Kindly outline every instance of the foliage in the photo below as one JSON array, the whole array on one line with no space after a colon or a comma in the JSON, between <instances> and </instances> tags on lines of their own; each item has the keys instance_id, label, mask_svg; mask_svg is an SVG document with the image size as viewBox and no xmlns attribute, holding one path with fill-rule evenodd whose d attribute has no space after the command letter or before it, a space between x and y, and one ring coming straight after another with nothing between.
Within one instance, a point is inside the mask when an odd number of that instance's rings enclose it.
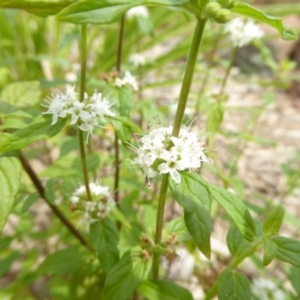
<instances>
[{"instance_id":1,"label":"foliage","mask_svg":"<svg viewBox=\"0 0 300 300\"><path fill-rule=\"evenodd\" d=\"M0 154L0 232L0 274L5 279L1 285L1 299L137 299L197 299L191 283L194 279L202 294L201 299L211 299L216 295L221 299L255 299L253 278L279 263L283 277L292 282L293 294L277 281L277 285L291 300L299 298L300 241L281 235L281 227L286 223L295 227L300 226L299 222L283 205L245 188L244 179L238 176L238 163L249 142L272 147L275 143L255 135L255 129L260 117L274 101L278 87L288 87L294 66L290 61L279 66L263 39L252 37L247 41L257 48L273 80L260 77L261 84L268 87L260 106L249 110L240 103L241 111L251 115L249 123L238 132L226 131L223 126L224 117L231 109L227 102L232 95L225 92L238 50L229 40L223 29L231 19L248 17L274 27L284 40L296 39L297 34L283 23L276 7L264 6L260 10L242 1L228 0L94 0L64 1L50 0L4 1L0 2L0 26L3 33L0 38ZM281 167L287 179L287 196L293 193L299 184L299 152ZM213 245L216 223L227 231L226 242L230 254L223 260L221 250ZM221 138L235 141L227 162L219 162L217 140ZM160 89L170 90L180 84L182 88L178 98L161 96ZM206 125L207 135L204 140L193 123L199 115ZM248 257L257 270L250 277L243 264ZM231 57L218 57L219 49L232 53ZM212 86L220 86L219 93L208 93ZM222 262L224 267L216 272L216 265ZM265 13L276 10L276 18ZM167 45L156 55L154 49ZM186 271L183 281L175 279ZM206 275L214 272L216 276L209 280ZM168 124L170 114L176 117ZM291 13L283 7L283 14ZM256 204L263 197L262 205Z\"/></svg>"}]
</instances>

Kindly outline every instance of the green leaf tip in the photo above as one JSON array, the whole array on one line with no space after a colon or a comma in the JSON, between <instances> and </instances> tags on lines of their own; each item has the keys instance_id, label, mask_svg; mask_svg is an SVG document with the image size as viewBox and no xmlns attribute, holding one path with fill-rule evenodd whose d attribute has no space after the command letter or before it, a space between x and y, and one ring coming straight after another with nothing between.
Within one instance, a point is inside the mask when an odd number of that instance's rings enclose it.
<instances>
[{"instance_id":1,"label":"green leaf tip","mask_svg":"<svg viewBox=\"0 0 300 300\"><path fill-rule=\"evenodd\" d=\"M265 23L273 27L278 30L279 34L280 33L283 40L294 40L298 38L298 37L295 31L289 27L283 24L282 20L279 18L265 14L259 10L245 3L239 3L237 6L231 9L232 12L243 16L249 17L258 21L261 22Z\"/></svg>"}]
</instances>

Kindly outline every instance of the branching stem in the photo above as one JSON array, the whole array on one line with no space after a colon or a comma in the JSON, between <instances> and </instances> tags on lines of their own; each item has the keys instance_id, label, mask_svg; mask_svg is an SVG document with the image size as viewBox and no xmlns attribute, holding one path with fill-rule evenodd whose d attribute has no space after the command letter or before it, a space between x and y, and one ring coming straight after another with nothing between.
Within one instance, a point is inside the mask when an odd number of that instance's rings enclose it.
<instances>
[{"instance_id":1,"label":"branching stem","mask_svg":"<svg viewBox=\"0 0 300 300\"><path fill-rule=\"evenodd\" d=\"M190 88L197 59L199 49L201 42L206 21L205 19L198 19L191 46L189 53L185 71L180 94L173 129L172 135L177 137L179 134L182 122L187 101ZM168 186L169 175L167 174L162 177L162 183L160 191L158 207L157 214L156 227L155 244L158 245L161 243L162 235L164 212L166 199ZM157 280L159 273L159 265L160 255L159 251L155 251L153 259L152 275L153 279Z\"/></svg>"},{"instance_id":2,"label":"branching stem","mask_svg":"<svg viewBox=\"0 0 300 300\"><path fill-rule=\"evenodd\" d=\"M92 250L93 249L89 246L84 238L75 228L64 215L59 209L59 208L50 202L47 198L45 194L45 189L34 170L32 168L26 158L20 150L20 152L19 157L22 164L23 168L28 175L39 194L41 198L43 198L49 206L52 211L58 218L69 230L79 241L81 244L90 250Z\"/></svg>"}]
</instances>

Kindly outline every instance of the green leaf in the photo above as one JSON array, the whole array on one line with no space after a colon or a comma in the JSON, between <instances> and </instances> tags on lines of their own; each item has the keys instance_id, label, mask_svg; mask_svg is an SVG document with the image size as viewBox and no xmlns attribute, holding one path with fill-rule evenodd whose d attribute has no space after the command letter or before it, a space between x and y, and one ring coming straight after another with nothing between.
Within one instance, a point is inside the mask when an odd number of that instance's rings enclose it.
<instances>
[{"instance_id":1,"label":"green leaf","mask_svg":"<svg viewBox=\"0 0 300 300\"><path fill-rule=\"evenodd\" d=\"M245 3L239 3L238 5L231 9L232 12L245 16L249 17L272 26L273 27L278 30L281 35L282 39L287 40L293 40L297 39L297 35L296 32L287 26L284 25L281 19L271 16L267 15L260 11Z\"/></svg>"},{"instance_id":2,"label":"green leaf","mask_svg":"<svg viewBox=\"0 0 300 300\"><path fill-rule=\"evenodd\" d=\"M188 231L187 230L183 217L179 217L174 219L167 224L164 229L167 232L163 235L167 237L172 235L176 235L176 239L179 243L184 242L190 240L192 240L192 238Z\"/></svg>"},{"instance_id":3,"label":"green leaf","mask_svg":"<svg viewBox=\"0 0 300 300\"><path fill-rule=\"evenodd\" d=\"M92 0L88 1L82 0L69 6L63 10L56 16L59 21L81 24L106 24L111 23L115 21L119 18L129 9L135 6L146 5L178 6L182 6L189 2L186 0L132 0L131 1L125 0Z\"/></svg>"},{"instance_id":4,"label":"green leaf","mask_svg":"<svg viewBox=\"0 0 300 300\"><path fill-rule=\"evenodd\" d=\"M275 242L270 239L265 237L263 240L264 242L264 252L263 261L263 265L266 266L272 262L272 261L276 256L277 250L277 246Z\"/></svg>"},{"instance_id":5,"label":"green leaf","mask_svg":"<svg viewBox=\"0 0 300 300\"><path fill-rule=\"evenodd\" d=\"M70 247L70 248L59 250L52 254L47 257L41 265L37 269L38 274L69 274L74 272L80 268L80 267L86 263L84 258L82 254L78 249L74 247Z\"/></svg>"},{"instance_id":6,"label":"green leaf","mask_svg":"<svg viewBox=\"0 0 300 300\"><path fill-rule=\"evenodd\" d=\"M125 86L118 89L117 90L117 97L119 104L119 115L124 119L130 122L130 116L134 101L133 96L131 90L127 87ZM131 139L131 135L132 133L130 123L126 124L118 122L111 120L111 122L115 129L117 133L118 137L122 142L122 143L126 145Z\"/></svg>"},{"instance_id":7,"label":"green leaf","mask_svg":"<svg viewBox=\"0 0 300 300\"><path fill-rule=\"evenodd\" d=\"M278 205L268 214L263 224L263 231L264 235L269 236L273 236L278 234L280 228L284 217L285 211L284 207L282 205Z\"/></svg>"},{"instance_id":8,"label":"green leaf","mask_svg":"<svg viewBox=\"0 0 300 300\"><path fill-rule=\"evenodd\" d=\"M229 230L226 238L227 242L227 245L230 252L233 256L235 255L239 247L243 240L243 237L241 233L235 226L231 226Z\"/></svg>"},{"instance_id":9,"label":"green leaf","mask_svg":"<svg viewBox=\"0 0 300 300\"><path fill-rule=\"evenodd\" d=\"M1 259L0 264L0 278L8 272L11 265L15 260L19 258L20 254L19 252L15 251L11 253L6 257Z\"/></svg>"},{"instance_id":10,"label":"green leaf","mask_svg":"<svg viewBox=\"0 0 300 300\"><path fill-rule=\"evenodd\" d=\"M272 240L277 244L278 250L277 248L276 258L285 262L287 262L295 266L300 267L300 241L295 240L295 239L284 237L278 236L280 237L273 237Z\"/></svg>"},{"instance_id":11,"label":"green leaf","mask_svg":"<svg viewBox=\"0 0 300 300\"><path fill-rule=\"evenodd\" d=\"M119 110L121 116L128 117L130 120L130 114L132 109L134 105L134 101L131 89L126 86L124 86L118 89L118 98L120 107Z\"/></svg>"},{"instance_id":12,"label":"green leaf","mask_svg":"<svg viewBox=\"0 0 300 300\"><path fill-rule=\"evenodd\" d=\"M147 299L152 300L162 299L165 300L193 300L192 294L186 289L182 287L171 281L165 280L156 281L152 280L148 280L144 282L143 282L141 286L139 288L140 293Z\"/></svg>"},{"instance_id":13,"label":"green leaf","mask_svg":"<svg viewBox=\"0 0 300 300\"><path fill-rule=\"evenodd\" d=\"M32 121L32 123L26 127L16 131L12 134L2 133L0 137L0 153L6 152L14 150L20 149L35 141L48 138L56 134L63 128L66 121L65 119L59 119L55 125L51 125L51 116L44 116L40 115Z\"/></svg>"},{"instance_id":14,"label":"green leaf","mask_svg":"<svg viewBox=\"0 0 300 300\"><path fill-rule=\"evenodd\" d=\"M45 17L50 15L54 15L67 6L75 2L77 0L2 0L0 3L0 7L3 8L7 8L20 9L39 16Z\"/></svg>"},{"instance_id":15,"label":"green leaf","mask_svg":"<svg viewBox=\"0 0 300 300\"><path fill-rule=\"evenodd\" d=\"M221 300L249 300L249 295L251 295L249 282L247 278L242 274L237 272L235 272L229 269L225 269L220 275L218 293L218 299Z\"/></svg>"},{"instance_id":16,"label":"green leaf","mask_svg":"<svg viewBox=\"0 0 300 300\"><path fill-rule=\"evenodd\" d=\"M208 132L212 132L213 133L217 132L223 119L224 111L224 105L223 107L222 103L216 102L209 106L209 108L208 115L206 124L207 130Z\"/></svg>"},{"instance_id":17,"label":"green leaf","mask_svg":"<svg viewBox=\"0 0 300 300\"><path fill-rule=\"evenodd\" d=\"M137 0L133 1L121 0L118 1L114 0L94 0L88 1L82 0L69 6L60 12L56 17L60 21L61 21L79 24L104 24L111 23L115 21L130 8L140 4L143 1Z\"/></svg>"},{"instance_id":18,"label":"green leaf","mask_svg":"<svg viewBox=\"0 0 300 300\"><path fill-rule=\"evenodd\" d=\"M0 99L3 101L22 107L26 107L29 105L33 106L34 105L35 105L39 102L41 94L40 83L39 81L27 81L22 82L18 82L12 83L6 86L2 92L1 95Z\"/></svg>"},{"instance_id":19,"label":"green leaf","mask_svg":"<svg viewBox=\"0 0 300 300\"><path fill-rule=\"evenodd\" d=\"M211 249L210 246L210 237L212 229L212 222L210 214L211 204L211 195L207 184L197 173L181 172L181 184L176 184L170 179L170 187L173 195L176 200L184 209L184 217L186 226L194 241L198 248L202 251L205 256L209 258Z\"/></svg>"},{"instance_id":20,"label":"green leaf","mask_svg":"<svg viewBox=\"0 0 300 300\"><path fill-rule=\"evenodd\" d=\"M300 284L299 286L300 278L300 267L298 267L292 266L290 272L290 280L294 288L297 293L298 298L300 298Z\"/></svg>"},{"instance_id":21,"label":"green leaf","mask_svg":"<svg viewBox=\"0 0 300 300\"><path fill-rule=\"evenodd\" d=\"M0 155L0 187L1 191L0 202L0 233L4 226L13 206L15 196L19 188L21 171L21 165L19 160L17 156L11 155Z\"/></svg>"},{"instance_id":22,"label":"green leaf","mask_svg":"<svg viewBox=\"0 0 300 300\"><path fill-rule=\"evenodd\" d=\"M119 238L117 229L115 225L111 220L106 218L98 222L91 224L90 229L90 235L91 243L97 252L100 262L105 272L108 273L112 268L119 260L119 252L117 247Z\"/></svg>"},{"instance_id":23,"label":"green leaf","mask_svg":"<svg viewBox=\"0 0 300 300\"><path fill-rule=\"evenodd\" d=\"M115 207L112 210L112 214L115 218L118 221L124 226L125 226L130 229L132 228L131 224L126 217L119 208Z\"/></svg>"},{"instance_id":24,"label":"green leaf","mask_svg":"<svg viewBox=\"0 0 300 300\"><path fill-rule=\"evenodd\" d=\"M121 300L128 299L129 297L147 277L151 267L151 260L146 260L142 255L142 248L136 248L132 250L127 252L126 252L119 262L112 268L107 277L105 282L104 287L103 293L101 299L104 300Z\"/></svg>"},{"instance_id":25,"label":"green leaf","mask_svg":"<svg viewBox=\"0 0 300 300\"><path fill-rule=\"evenodd\" d=\"M232 219L237 228L238 228L246 240L253 241L256 233L254 222L248 210L245 205L238 197L224 189L214 185L209 185L209 188L213 196L216 200L223 208Z\"/></svg>"}]
</instances>

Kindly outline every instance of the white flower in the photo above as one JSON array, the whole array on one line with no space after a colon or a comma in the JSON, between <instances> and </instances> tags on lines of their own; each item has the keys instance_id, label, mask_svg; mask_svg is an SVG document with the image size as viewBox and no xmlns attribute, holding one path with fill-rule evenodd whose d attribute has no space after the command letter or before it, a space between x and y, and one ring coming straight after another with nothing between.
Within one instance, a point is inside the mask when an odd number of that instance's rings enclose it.
<instances>
[{"instance_id":1,"label":"white flower","mask_svg":"<svg viewBox=\"0 0 300 300\"><path fill-rule=\"evenodd\" d=\"M259 300L271 300L269 299L276 300L283 300L285 299L285 295L274 282L269 279L261 278L257 278L253 280L253 282L251 288L253 295L257 296Z\"/></svg>"},{"instance_id":2,"label":"white flower","mask_svg":"<svg viewBox=\"0 0 300 300\"><path fill-rule=\"evenodd\" d=\"M85 103L81 102L80 102L76 100L76 101L73 102L71 107L65 111L69 114L71 115L71 120L70 124L75 124L78 120L78 119L82 120L86 120L89 119L90 114L85 110Z\"/></svg>"},{"instance_id":3,"label":"white flower","mask_svg":"<svg viewBox=\"0 0 300 300\"><path fill-rule=\"evenodd\" d=\"M229 33L230 37L233 42L234 46L241 47L246 45L250 43L253 39L258 39L264 36L264 32L261 30L259 26L255 24L251 19L246 22L238 18L233 19L233 20L226 24L224 31L225 33Z\"/></svg>"},{"instance_id":4,"label":"white flower","mask_svg":"<svg viewBox=\"0 0 300 300\"><path fill-rule=\"evenodd\" d=\"M184 161L180 159L180 155L179 157L176 153L171 153L170 151L164 150L163 154L160 156L166 161L158 166L158 170L159 170L161 175L162 174L170 173L170 174L172 178L177 184L181 182L181 178L179 172L178 174L178 170L183 170L186 168L184 164Z\"/></svg>"},{"instance_id":5,"label":"white flower","mask_svg":"<svg viewBox=\"0 0 300 300\"><path fill-rule=\"evenodd\" d=\"M116 86L120 88L126 85L130 87L135 91L139 90L135 77L130 74L130 72L126 71L123 79L117 78L116 78L115 82L115 86Z\"/></svg>"},{"instance_id":6,"label":"white flower","mask_svg":"<svg viewBox=\"0 0 300 300\"><path fill-rule=\"evenodd\" d=\"M104 123L104 116L115 116L115 114L114 113L110 111L110 108L113 104L104 97L103 96L101 93L95 92L91 98L93 102L92 103L88 105L93 113L96 115L100 116L101 119Z\"/></svg>"},{"instance_id":7,"label":"white flower","mask_svg":"<svg viewBox=\"0 0 300 300\"><path fill-rule=\"evenodd\" d=\"M51 125L53 125L57 123L58 117L65 118L67 113L65 109L66 103L62 97L60 96L55 96L52 100L50 99L47 100L47 102L51 101L48 107L48 111L47 112L43 112L43 114L52 114L52 121ZM43 106L47 107L46 105Z\"/></svg>"},{"instance_id":8,"label":"white flower","mask_svg":"<svg viewBox=\"0 0 300 300\"><path fill-rule=\"evenodd\" d=\"M132 8L127 11L126 16L128 19L132 19L136 17L141 17L148 18L149 16L148 9L144 6L137 6Z\"/></svg>"},{"instance_id":9,"label":"white flower","mask_svg":"<svg viewBox=\"0 0 300 300\"><path fill-rule=\"evenodd\" d=\"M145 57L143 55L136 53L135 53L130 56L129 61L136 67L140 66L145 65L146 61Z\"/></svg>"},{"instance_id":10,"label":"white flower","mask_svg":"<svg viewBox=\"0 0 300 300\"><path fill-rule=\"evenodd\" d=\"M82 213L82 217L77 225L84 226L87 231L89 230L90 224L94 223L108 216L115 204L114 199L113 199L108 187L99 185L98 183L89 183L89 186L92 198L92 201L88 201L86 195L86 191L85 186L80 186L73 194L70 199L73 209L71 210L77 210Z\"/></svg>"},{"instance_id":11,"label":"white flower","mask_svg":"<svg viewBox=\"0 0 300 300\"><path fill-rule=\"evenodd\" d=\"M43 112L43 114L52 114L52 125L56 123L59 117L64 118L71 117L70 125L77 123L80 130L88 132L87 141L90 133L91 135L95 126L99 126L98 123L97 117L100 117L103 122L105 121L104 116L113 116L115 115L110 109L113 104L100 93L95 92L89 100L87 93L84 94L84 101L80 102L78 99L78 94L74 91L76 86L66 86L66 90L64 94L58 91L57 90L56 94L52 94L52 98L46 99L46 105L42 105L48 108L47 112ZM128 82L133 79L127 78Z\"/></svg>"},{"instance_id":12,"label":"white flower","mask_svg":"<svg viewBox=\"0 0 300 300\"><path fill-rule=\"evenodd\" d=\"M153 130L148 134L142 137L140 140L141 146L137 149L133 149L139 154L132 162L132 163L140 166L143 170L146 176L149 178L155 177L157 175L165 174L169 173L172 179L177 183L181 183L181 177L179 171L188 170L195 170L200 167L202 161L208 161L204 152L206 149L203 137L199 136L198 132L184 126L181 129L178 137L172 137L172 128L168 127L158 128Z\"/></svg>"}]
</instances>

